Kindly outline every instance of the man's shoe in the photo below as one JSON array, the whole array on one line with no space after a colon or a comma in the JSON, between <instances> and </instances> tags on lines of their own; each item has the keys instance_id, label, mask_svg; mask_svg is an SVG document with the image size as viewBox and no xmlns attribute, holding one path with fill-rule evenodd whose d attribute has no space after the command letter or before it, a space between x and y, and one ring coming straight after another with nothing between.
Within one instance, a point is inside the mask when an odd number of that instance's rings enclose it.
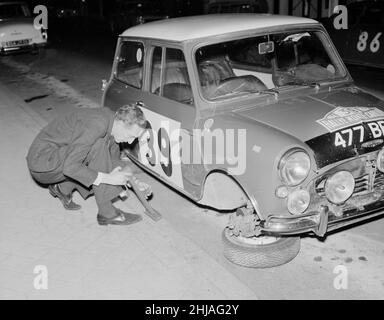
<instances>
[{"instance_id":1,"label":"man's shoe","mask_svg":"<svg viewBox=\"0 0 384 320\"><path fill-rule=\"evenodd\" d=\"M54 197L60 198L59 199L62 203L65 209L70 210L80 210L81 208L81 206L73 202L72 197L72 195L66 195L61 192L59 188L58 184L48 185L49 193Z\"/></svg>"},{"instance_id":2,"label":"man's shoe","mask_svg":"<svg viewBox=\"0 0 384 320\"><path fill-rule=\"evenodd\" d=\"M99 225L127 225L136 223L142 220L142 216L137 214L127 213L117 208L115 208L117 214L115 217L109 218L105 217L102 215L98 214L97 217L97 221Z\"/></svg>"}]
</instances>

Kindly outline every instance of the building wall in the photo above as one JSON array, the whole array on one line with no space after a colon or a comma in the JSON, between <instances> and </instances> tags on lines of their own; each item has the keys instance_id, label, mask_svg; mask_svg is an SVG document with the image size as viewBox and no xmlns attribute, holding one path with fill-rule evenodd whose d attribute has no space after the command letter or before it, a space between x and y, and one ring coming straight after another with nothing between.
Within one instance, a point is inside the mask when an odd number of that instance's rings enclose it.
<instances>
[{"instance_id":1,"label":"building wall","mask_svg":"<svg viewBox=\"0 0 384 320\"><path fill-rule=\"evenodd\" d=\"M327 17L331 15L335 6L340 2L337 0L324 0L320 1L316 0L292 0L292 15L299 16L306 16L315 19L319 17ZM288 3L289 5L289 1L285 1Z\"/></svg>"},{"instance_id":2,"label":"building wall","mask_svg":"<svg viewBox=\"0 0 384 320\"><path fill-rule=\"evenodd\" d=\"M319 17L327 17L331 15L333 11L333 8L337 5L355 1L359 1L357 0L294 0L266 0L269 8L268 12L271 13L286 15L303 16L307 16L315 19ZM204 12L207 12L209 3L220 2L245 2L250 0L204 0Z\"/></svg>"}]
</instances>

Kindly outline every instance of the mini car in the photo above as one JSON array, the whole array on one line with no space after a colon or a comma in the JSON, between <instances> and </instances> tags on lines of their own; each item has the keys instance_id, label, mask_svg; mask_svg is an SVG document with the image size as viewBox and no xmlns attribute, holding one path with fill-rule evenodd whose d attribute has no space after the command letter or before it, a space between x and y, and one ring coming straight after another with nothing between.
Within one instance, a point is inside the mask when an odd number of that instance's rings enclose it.
<instances>
[{"instance_id":1,"label":"mini car","mask_svg":"<svg viewBox=\"0 0 384 320\"><path fill-rule=\"evenodd\" d=\"M361 1L359 2L351 3L346 6L348 14L348 29L335 29L333 22L337 15L330 16L332 17L324 20L323 23L329 33L345 63L350 64L354 64L378 68L384 68L384 47L383 43L384 39L383 35L384 29L384 2L378 1Z\"/></svg>"},{"instance_id":2,"label":"mini car","mask_svg":"<svg viewBox=\"0 0 384 320\"><path fill-rule=\"evenodd\" d=\"M128 103L139 103L148 121L148 131L131 145L123 147L132 161L176 191L187 197L199 205L213 208L228 215L228 225L223 232L224 254L230 261L247 267L268 267L286 263L296 256L300 248L300 235L311 233L323 238L329 231L380 215L384 206L384 102L356 87L324 27L316 21L304 18L258 14L221 14L171 19L146 24L130 28L120 35L110 79L104 85L102 105L113 110Z\"/></svg>"},{"instance_id":3,"label":"mini car","mask_svg":"<svg viewBox=\"0 0 384 320\"><path fill-rule=\"evenodd\" d=\"M27 4L22 2L0 2L0 54L2 55L24 51L36 51L47 44L47 30L42 28L38 29L34 27L34 22Z\"/></svg>"}]
</instances>

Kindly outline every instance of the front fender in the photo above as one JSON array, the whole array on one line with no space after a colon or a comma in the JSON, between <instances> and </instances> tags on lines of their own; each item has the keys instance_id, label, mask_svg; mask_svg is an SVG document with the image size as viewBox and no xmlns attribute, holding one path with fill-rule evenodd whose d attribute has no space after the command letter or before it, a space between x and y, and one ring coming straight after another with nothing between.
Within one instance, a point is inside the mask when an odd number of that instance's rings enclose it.
<instances>
[{"instance_id":1,"label":"front fender","mask_svg":"<svg viewBox=\"0 0 384 320\"><path fill-rule=\"evenodd\" d=\"M228 154L232 157L231 161L227 161L223 164L211 163L205 163L206 172L220 171L225 172L235 180L250 200L262 220L266 219L269 215L279 213L289 215L286 206L285 200L280 199L275 196L275 190L281 183L278 172L278 163L285 152L292 148L301 148L307 151L311 158L311 161L314 167L315 164L312 152L303 142L292 136L286 133L254 120L246 119L236 114L224 114L208 120L212 123L210 131L221 130L230 134L233 132L235 136L231 141L227 135L225 135L226 144L225 153L226 160L228 160ZM199 125L203 128L208 119L202 119ZM241 129L245 134L245 139L239 139ZM232 142L233 146L227 141Z\"/></svg>"}]
</instances>

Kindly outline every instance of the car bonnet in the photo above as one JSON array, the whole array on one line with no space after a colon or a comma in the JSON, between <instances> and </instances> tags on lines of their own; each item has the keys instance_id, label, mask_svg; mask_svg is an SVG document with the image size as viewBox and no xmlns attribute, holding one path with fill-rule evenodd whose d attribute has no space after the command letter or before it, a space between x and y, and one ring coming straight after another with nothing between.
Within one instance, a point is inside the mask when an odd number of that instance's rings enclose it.
<instances>
[{"instance_id":1,"label":"car bonnet","mask_svg":"<svg viewBox=\"0 0 384 320\"><path fill-rule=\"evenodd\" d=\"M284 99L259 107L241 109L233 111L242 117L258 121L297 138L313 150L317 166L320 168L332 163L381 148L384 144L384 131L380 139L375 139L366 124L373 122L384 120L384 102L377 98L353 87L348 88ZM354 136L351 143L348 143L348 137L341 141L347 141L344 146L335 142L341 132L347 128L352 128L363 125L364 136L359 139Z\"/></svg>"}]
</instances>

